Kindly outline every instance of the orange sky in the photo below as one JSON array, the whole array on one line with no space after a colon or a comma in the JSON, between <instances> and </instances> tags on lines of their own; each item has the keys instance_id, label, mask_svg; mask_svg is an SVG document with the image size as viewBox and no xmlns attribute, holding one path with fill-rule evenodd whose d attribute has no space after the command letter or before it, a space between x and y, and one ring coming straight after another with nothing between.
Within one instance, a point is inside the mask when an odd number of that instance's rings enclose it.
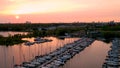
<instances>
[{"instance_id":1,"label":"orange sky","mask_svg":"<svg viewBox=\"0 0 120 68\"><path fill-rule=\"evenodd\" d=\"M47 22L71 22L78 21L82 22L101 21L109 21L111 20L120 21L120 4L120 0L0 0L0 22L7 22L18 23L22 22L22 23L26 21L37 22L35 23L42 22L40 23Z\"/></svg>"}]
</instances>

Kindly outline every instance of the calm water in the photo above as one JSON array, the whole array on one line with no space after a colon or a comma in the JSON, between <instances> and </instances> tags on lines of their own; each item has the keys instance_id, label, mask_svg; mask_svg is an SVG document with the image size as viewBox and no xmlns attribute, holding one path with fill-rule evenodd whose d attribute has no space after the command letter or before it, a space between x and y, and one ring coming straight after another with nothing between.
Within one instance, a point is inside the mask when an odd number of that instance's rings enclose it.
<instances>
[{"instance_id":1,"label":"calm water","mask_svg":"<svg viewBox=\"0 0 120 68\"><path fill-rule=\"evenodd\" d=\"M7 31L5 32L0 32L0 36L1 35L5 37L8 37L10 34L12 36L16 34L27 34L27 32L15 32L11 31Z\"/></svg>"},{"instance_id":2,"label":"calm water","mask_svg":"<svg viewBox=\"0 0 120 68\"><path fill-rule=\"evenodd\" d=\"M0 68L13 68L13 65L18 64L20 64L25 61L29 61L35 57L35 56L39 55L43 55L51 52L55 50L60 47L64 46L65 44L70 43L80 38L66 38L63 40L58 39L54 37L46 37L46 38L54 40L52 42L48 42L39 44L35 44L31 46L25 46L24 43L22 44L11 46L5 47L7 46L0 46ZM76 55L70 60L62 67L59 68L103 68L101 67L103 63L105 58L106 58L107 53L110 48L109 48L111 44L107 44L101 41L97 41L97 40L88 47L83 51L80 53ZM33 40L34 38L24 38L24 40L34 41Z\"/></svg>"},{"instance_id":3,"label":"calm water","mask_svg":"<svg viewBox=\"0 0 120 68\"><path fill-rule=\"evenodd\" d=\"M76 55L70 60L62 67L59 68L102 68L102 63L103 65L104 60L106 57L107 53L110 49L110 45L112 44L108 43L110 44L103 43L105 42L98 41L96 40L93 44L88 47L83 51L80 53Z\"/></svg>"},{"instance_id":4,"label":"calm water","mask_svg":"<svg viewBox=\"0 0 120 68\"><path fill-rule=\"evenodd\" d=\"M54 37L48 37L48 39L52 39L53 41L52 42L48 42L40 44L35 44L31 46L26 46L23 44L22 44L11 46L5 47L7 46L0 46L0 68L13 68L13 65L18 64L20 64L25 61L29 61L35 57L35 56L39 55L43 55L51 52L52 51L56 50L58 48L63 46L68 43L70 43L78 39L79 38L66 38L63 40L58 39ZM28 38L26 39L32 41L33 39L34 38L30 39Z\"/></svg>"}]
</instances>

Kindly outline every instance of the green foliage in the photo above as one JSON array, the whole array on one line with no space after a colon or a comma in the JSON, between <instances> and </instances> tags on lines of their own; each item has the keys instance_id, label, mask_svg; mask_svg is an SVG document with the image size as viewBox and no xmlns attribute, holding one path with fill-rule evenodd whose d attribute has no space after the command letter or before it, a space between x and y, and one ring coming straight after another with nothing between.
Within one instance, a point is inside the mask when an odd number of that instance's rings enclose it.
<instances>
[{"instance_id":1,"label":"green foliage","mask_svg":"<svg viewBox=\"0 0 120 68\"><path fill-rule=\"evenodd\" d=\"M33 33L31 35L34 37L39 37L37 36L41 37L46 36L46 35L45 31L33 31Z\"/></svg>"},{"instance_id":2,"label":"green foliage","mask_svg":"<svg viewBox=\"0 0 120 68\"><path fill-rule=\"evenodd\" d=\"M114 26L104 26L102 29L102 30L107 31L119 31L120 30L120 26L118 25Z\"/></svg>"},{"instance_id":3,"label":"green foliage","mask_svg":"<svg viewBox=\"0 0 120 68\"><path fill-rule=\"evenodd\" d=\"M25 41L21 40L22 36L18 34L18 35L11 36L7 37L1 37L0 40L0 45L8 45L6 46L11 45L18 44L23 42Z\"/></svg>"},{"instance_id":4,"label":"green foliage","mask_svg":"<svg viewBox=\"0 0 120 68\"><path fill-rule=\"evenodd\" d=\"M102 33L104 38L108 39L113 38L119 37L120 39L120 32L112 31L105 31L103 32Z\"/></svg>"}]
</instances>

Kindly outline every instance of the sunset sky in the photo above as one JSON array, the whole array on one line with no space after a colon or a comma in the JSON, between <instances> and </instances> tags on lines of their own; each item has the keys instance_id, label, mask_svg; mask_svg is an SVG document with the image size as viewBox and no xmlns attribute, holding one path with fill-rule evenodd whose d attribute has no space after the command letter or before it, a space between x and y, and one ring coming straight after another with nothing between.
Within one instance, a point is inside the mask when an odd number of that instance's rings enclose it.
<instances>
[{"instance_id":1,"label":"sunset sky","mask_svg":"<svg viewBox=\"0 0 120 68\"><path fill-rule=\"evenodd\" d=\"M39 22L43 23L45 22L49 23L56 22L71 22L78 21L83 22L100 21L109 21L111 20L120 21L120 0L0 0L0 23L9 23L7 22L16 23L24 23L25 21L29 21L39 23Z\"/></svg>"}]
</instances>

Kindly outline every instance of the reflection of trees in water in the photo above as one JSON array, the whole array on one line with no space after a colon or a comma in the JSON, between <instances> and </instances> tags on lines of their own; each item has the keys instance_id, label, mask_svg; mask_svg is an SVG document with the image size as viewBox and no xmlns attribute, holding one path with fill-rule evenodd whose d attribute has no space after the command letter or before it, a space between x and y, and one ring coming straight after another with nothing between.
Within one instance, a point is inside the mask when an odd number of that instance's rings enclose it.
<instances>
[{"instance_id":1,"label":"reflection of trees in water","mask_svg":"<svg viewBox=\"0 0 120 68\"><path fill-rule=\"evenodd\" d=\"M6 65L6 58L7 60L6 55L6 47L4 47L4 67L7 68Z\"/></svg>"},{"instance_id":2,"label":"reflection of trees in water","mask_svg":"<svg viewBox=\"0 0 120 68\"><path fill-rule=\"evenodd\" d=\"M3 46L4 48L3 52L4 52L3 56L4 55L3 59L4 57L4 62L1 62L5 64L1 66L0 67L7 68L7 67L10 68L14 68L12 67L16 64L22 64L22 62L30 61L30 60L35 58L35 56L39 56L43 55L48 54L51 52L52 52L58 48L65 46L64 45L73 41L77 39L67 38L68 39L65 38L64 40L56 39L58 38L53 38L53 40L52 42L41 43L39 44L35 44L32 46L25 46L24 44L20 44L12 46L8 46L8 47L10 50L10 52L6 50L9 50L4 46ZM5 54L8 53L9 52L9 54ZM52 39L52 38L48 38L51 39ZM8 61L9 60L11 61Z\"/></svg>"}]
</instances>

